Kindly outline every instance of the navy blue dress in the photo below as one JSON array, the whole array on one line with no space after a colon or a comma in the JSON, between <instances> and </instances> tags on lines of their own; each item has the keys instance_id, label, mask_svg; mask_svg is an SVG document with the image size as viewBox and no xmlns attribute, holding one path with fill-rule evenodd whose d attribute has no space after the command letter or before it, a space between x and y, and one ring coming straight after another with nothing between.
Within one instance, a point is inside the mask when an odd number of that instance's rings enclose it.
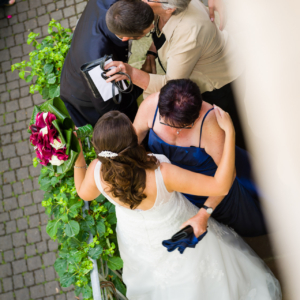
<instances>
[{"instance_id":1,"label":"navy blue dress","mask_svg":"<svg viewBox=\"0 0 300 300\"><path fill-rule=\"evenodd\" d=\"M260 206L258 194L255 186L251 178L251 170L248 155L246 151L236 146L236 169L237 175L229 192L216 208L212 215L216 220L233 228L236 232L245 237L250 237L262 235L267 233L265 222ZM209 110L205 115L202 122L200 132L200 140L199 147L183 147L169 144L165 142L157 136L153 129L158 109L157 107L155 114L152 127L149 133L148 145L150 150L154 153L159 154L164 154L173 164L185 169L210 176L214 176L217 166L211 156L206 153L204 148L200 148L203 123L207 115L212 109ZM201 208L208 197L184 194L189 201Z\"/></svg>"}]
</instances>

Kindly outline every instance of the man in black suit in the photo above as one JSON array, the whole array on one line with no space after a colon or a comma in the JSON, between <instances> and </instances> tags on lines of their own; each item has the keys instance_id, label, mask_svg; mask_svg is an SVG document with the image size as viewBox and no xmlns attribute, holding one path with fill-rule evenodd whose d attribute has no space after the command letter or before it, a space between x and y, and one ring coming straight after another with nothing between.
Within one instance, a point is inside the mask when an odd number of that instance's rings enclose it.
<instances>
[{"instance_id":1,"label":"man in black suit","mask_svg":"<svg viewBox=\"0 0 300 300\"><path fill-rule=\"evenodd\" d=\"M105 19L107 11L111 5L119 0L90 0L87 5L76 27L70 49L65 60L61 75L60 96L64 102L73 120L78 127L88 124L94 125L101 116L107 112L113 110L118 110L124 113L133 121L138 108L136 100L143 90L135 85L131 93L122 95L122 100L121 104L115 104L112 99L104 102L101 97L95 98L80 70L80 68L83 64L102 57L105 55L113 54L113 60L119 61L128 62L130 50L128 40L140 38L150 31L154 17L153 11L148 4L138 0L129 1L121 0L124 4L122 9L131 10L132 6L140 6L141 15L140 16L141 22L136 22L129 28L124 28L126 35L118 36L108 30ZM139 33L139 35L132 36L131 32ZM131 17L136 19L136 15ZM138 28L131 28L135 26Z\"/></svg>"}]
</instances>

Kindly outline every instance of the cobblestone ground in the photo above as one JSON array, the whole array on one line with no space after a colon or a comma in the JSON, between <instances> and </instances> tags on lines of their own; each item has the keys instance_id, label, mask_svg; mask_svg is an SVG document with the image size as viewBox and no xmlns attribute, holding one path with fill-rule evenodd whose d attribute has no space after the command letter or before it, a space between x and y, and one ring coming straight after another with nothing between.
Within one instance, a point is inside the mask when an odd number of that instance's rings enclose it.
<instances>
[{"instance_id":1,"label":"cobblestone ground","mask_svg":"<svg viewBox=\"0 0 300 300\"><path fill-rule=\"evenodd\" d=\"M57 254L57 243L50 240L46 232L47 217L41 204L43 197L43 192L39 191L38 180L40 169L32 167L33 149L29 143L27 129L34 105L42 103L42 98L37 94L33 95L29 94L29 84L19 78L16 70L13 74L10 70L12 64L28 59L28 53L33 50L26 42L29 31L34 31L42 37L47 35L47 25L52 18L61 22L62 26L72 28L74 27L87 2L82 0L63 0L59 1L47 0L16 0L16 4L10 7L0 8L0 133L1 137L0 170L0 300L26 300L33 299L56 300L76 299L74 293L69 289L61 289L60 285L53 267ZM7 15L13 15L9 20Z\"/></svg>"}]
</instances>

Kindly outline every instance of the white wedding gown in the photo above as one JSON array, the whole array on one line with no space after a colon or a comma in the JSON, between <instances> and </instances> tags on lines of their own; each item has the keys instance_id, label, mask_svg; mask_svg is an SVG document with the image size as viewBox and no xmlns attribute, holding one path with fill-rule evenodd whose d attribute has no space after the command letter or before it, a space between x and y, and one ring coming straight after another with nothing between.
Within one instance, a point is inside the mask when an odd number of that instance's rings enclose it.
<instances>
[{"instance_id":1,"label":"white wedding gown","mask_svg":"<svg viewBox=\"0 0 300 300\"><path fill-rule=\"evenodd\" d=\"M177 192L168 193L159 167L155 172L157 191L157 197L154 206L147 211L137 210L131 210L117 204L103 191L100 181L100 169L101 165L99 161L95 168L95 181L98 188L105 197L116 206L118 243L121 256L124 262L123 273L123 280L127 287L127 296L129 300L244 300L277 300L282 299L280 285L270 270L245 242L231 229L210 218L208 222L208 234L197 244L196 248L187 248L182 255L176 250L170 253L162 244L163 240L170 239L172 235L178 231L181 224L196 214L199 209L188 201L183 195ZM170 162L164 155L155 155L162 162Z\"/></svg>"}]
</instances>

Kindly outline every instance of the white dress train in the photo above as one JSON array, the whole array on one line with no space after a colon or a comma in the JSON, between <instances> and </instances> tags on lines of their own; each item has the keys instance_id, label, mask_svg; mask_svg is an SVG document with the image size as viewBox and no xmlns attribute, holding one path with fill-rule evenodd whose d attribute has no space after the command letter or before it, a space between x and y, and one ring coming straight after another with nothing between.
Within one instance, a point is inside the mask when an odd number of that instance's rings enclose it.
<instances>
[{"instance_id":1,"label":"white dress train","mask_svg":"<svg viewBox=\"0 0 300 300\"><path fill-rule=\"evenodd\" d=\"M195 249L187 248L182 255L176 250L170 253L162 245L162 241L168 239L179 230L179 226L198 212L198 208L192 204L181 194L177 192L169 193L166 188L159 167L155 172L157 191L157 197L154 206L147 211L137 210L131 210L117 204L103 191L100 180L100 169L101 165L99 161L95 168L95 181L98 188L105 197L116 206L117 224L117 237L121 256L124 262L123 273L123 280L127 287L127 296L129 300L244 300L282 300L280 285L278 281L264 263L244 241L231 229L210 218L208 222L208 233L197 245ZM162 162L170 162L164 155L154 155Z\"/></svg>"}]
</instances>

